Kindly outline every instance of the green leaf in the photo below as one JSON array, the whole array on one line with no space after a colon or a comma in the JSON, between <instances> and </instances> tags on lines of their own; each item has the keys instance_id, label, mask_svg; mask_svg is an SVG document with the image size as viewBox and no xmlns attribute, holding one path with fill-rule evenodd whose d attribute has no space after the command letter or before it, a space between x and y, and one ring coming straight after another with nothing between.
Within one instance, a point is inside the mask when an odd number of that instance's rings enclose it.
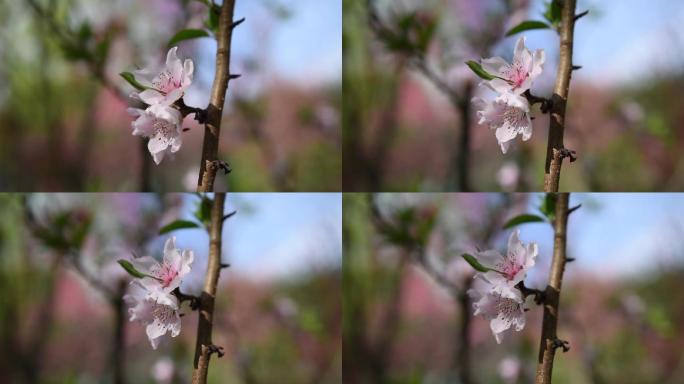
<instances>
[{"instance_id":1,"label":"green leaf","mask_svg":"<svg viewBox=\"0 0 684 384\"><path fill-rule=\"evenodd\" d=\"M148 275L141 272L136 269L129 261L123 259L119 259L118 262L130 275L137 278L141 278L148 277Z\"/></svg>"},{"instance_id":2,"label":"green leaf","mask_svg":"<svg viewBox=\"0 0 684 384\"><path fill-rule=\"evenodd\" d=\"M197 209L195 210L194 215L199 221L205 224L208 224L210 220L212 201L211 199L205 196L201 196L201 200L197 205Z\"/></svg>"},{"instance_id":3,"label":"green leaf","mask_svg":"<svg viewBox=\"0 0 684 384\"><path fill-rule=\"evenodd\" d=\"M209 32L203 29L185 29L176 33L171 39L168 44L168 47L170 47L181 41L191 39L211 36Z\"/></svg>"},{"instance_id":4,"label":"green leaf","mask_svg":"<svg viewBox=\"0 0 684 384\"><path fill-rule=\"evenodd\" d=\"M528 30L541 29L547 29L552 28L547 23L540 21L524 21L512 28L507 32L505 36L508 36Z\"/></svg>"},{"instance_id":5,"label":"green leaf","mask_svg":"<svg viewBox=\"0 0 684 384\"><path fill-rule=\"evenodd\" d=\"M555 216L555 211L556 199L557 195L553 193L546 193L539 208L540 212L546 216L549 220L553 220Z\"/></svg>"},{"instance_id":6,"label":"green leaf","mask_svg":"<svg viewBox=\"0 0 684 384\"><path fill-rule=\"evenodd\" d=\"M205 23L208 29L212 31L216 34L218 30L219 24L219 17L220 15L218 9L210 7L208 11L208 18Z\"/></svg>"},{"instance_id":7,"label":"green leaf","mask_svg":"<svg viewBox=\"0 0 684 384\"><path fill-rule=\"evenodd\" d=\"M561 6L559 0L553 0L546 3L546 10L543 15L545 19L554 25L558 24L561 20Z\"/></svg>"},{"instance_id":8,"label":"green leaf","mask_svg":"<svg viewBox=\"0 0 684 384\"><path fill-rule=\"evenodd\" d=\"M485 79L486 80L491 80L495 78L496 76L490 74L482 68L481 64L475 61L471 60L466 62L466 63L471 70L477 75L481 78Z\"/></svg>"},{"instance_id":9,"label":"green leaf","mask_svg":"<svg viewBox=\"0 0 684 384\"><path fill-rule=\"evenodd\" d=\"M142 91L148 88L139 83L135 78L135 76L130 72L123 72L119 74L122 77L131 85L135 88L140 91Z\"/></svg>"},{"instance_id":10,"label":"green leaf","mask_svg":"<svg viewBox=\"0 0 684 384\"><path fill-rule=\"evenodd\" d=\"M177 220L163 227L159 230L159 234L161 235L175 230L191 228L199 228L200 226L199 224L193 221L185 220Z\"/></svg>"},{"instance_id":11,"label":"green leaf","mask_svg":"<svg viewBox=\"0 0 684 384\"><path fill-rule=\"evenodd\" d=\"M81 41L85 41L89 39L92 35L92 30L90 24L87 22L83 22L85 23L82 23L78 31L78 37Z\"/></svg>"},{"instance_id":12,"label":"green leaf","mask_svg":"<svg viewBox=\"0 0 684 384\"><path fill-rule=\"evenodd\" d=\"M491 269L486 267L479 263L479 261L473 256L469 254L465 253L461 255L474 269L480 272L487 272Z\"/></svg>"},{"instance_id":13,"label":"green leaf","mask_svg":"<svg viewBox=\"0 0 684 384\"><path fill-rule=\"evenodd\" d=\"M504 224L503 228L506 229L522 224L529 223L539 222L543 222L546 220L539 216L531 214L523 214L514 217L510 219Z\"/></svg>"}]
</instances>

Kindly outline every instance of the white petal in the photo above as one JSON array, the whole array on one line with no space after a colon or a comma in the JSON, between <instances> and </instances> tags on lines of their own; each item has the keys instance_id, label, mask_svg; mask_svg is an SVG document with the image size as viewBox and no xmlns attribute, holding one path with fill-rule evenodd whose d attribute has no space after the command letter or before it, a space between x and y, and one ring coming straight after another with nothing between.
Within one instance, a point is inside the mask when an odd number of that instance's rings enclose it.
<instances>
[{"instance_id":1,"label":"white petal","mask_svg":"<svg viewBox=\"0 0 684 384\"><path fill-rule=\"evenodd\" d=\"M182 261L183 269L184 271L187 267L187 272L184 273L184 274L190 271L190 264L192 264L194 260L194 254L192 250L187 249L182 251Z\"/></svg>"},{"instance_id":2,"label":"white petal","mask_svg":"<svg viewBox=\"0 0 684 384\"><path fill-rule=\"evenodd\" d=\"M507 255L509 259L513 261L515 265L522 266L525 264L527 254L526 249L523 245L519 238L520 230L516 228L509 237L508 244L508 251Z\"/></svg>"},{"instance_id":3,"label":"white petal","mask_svg":"<svg viewBox=\"0 0 684 384\"><path fill-rule=\"evenodd\" d=\"M507 142L499 142L499 144L503 154L506 154L508 149L510 146L510 141L505 141Z\"/></svg>"},{"instance_id":4,"label":"white petal","mask_svg":"<svg viewBox=\"0 0 684 384\"><path fill-rule=\"evenodd\" d=\"M165 241L164 248L164 257L166 260L167 255L176 250L176 237L172 236Z\"/></svg>"},{"instance_id":5,"label":"white petal","mask_svg":"<svg viewBox=\"0 0 684 384\"><path fill-rule=\"evenodd\" d=\"M532 122L529 116L527 118L527 124L525 124L521 129L522 139L523 141L527 141L532 138L533 129Z\"/></svg>"},{"instance_id":6,"label":"white petal","mask_svg":"<svg viewBox=\"0 0 684 384\"><path fill-rule=\"evenodd\" d=\"M157 134L152 137L148 143L148 149L152 155L163 152L168 148L168 144L163 135Z\"/></svg>"},{"instance_id":7,"label":"white petal","mask_svg":"<svg viewBox=\"0 0 684 384\"><path fill-rule=\"evenodd\" d=\"M518 132L518 128L512 125L505 121L501 126L496 129L495 135L497 140L500 144L508 142L512 140L517 136ZM504 152L505 154L505 149Z\"/></svg>"},{"instance_id":8,"label":"white petal","mask_svg":"<svg viewBox=\"0 0 684 384\"><path fill-rule=\"evenodd\" d=\"M148 337L153 344L153 349L154 347L156 350L155 343L152 341L166 334L167 329L166 325L162 323L159 319L155 319L154 321L147 325L146 329L146 333Z\"/></svg>"},{"instance_id":9,"label":"white petal","mask_svg":"<svg viewBox=\"0 0 684 384\"><path fill-rule=\"evenodd\" d=\"M535 264L535 258L537 257L538 253L538 247L537 243L531 242L533 243L528 244L527 249L527 260L526 258L525 268L528 269L534 266Z\"/></svg>"},{"instance_id":10,"label":"white petal","mask_svg":"<svg viewBox=\"0 0 684 384\"><path fill-rule=\"evenodd\" d=\"M167 292L159 290L151 293L151 297L157 304L165 306L170 310L177 310L179 307L179 303L177 297Z\"/></svg>"},{"instance_id":11,"label":"white petal","mask_svg":"<svg viewBox=\"0 0 684 384\"><path fill-rule=\"evenodd\" d=\"M176 318L174 322L170 324L171 336L176 338L179 334L181 330L181 320L180 316L176 315Z\"/></svg>"},{"instance_id":12,"label":"white petal","mask_svg":"<svg viewBox=\"0 0 684 384\"><path fill-rule=\"evenodd\" d=\"M132 122L133 131L132 134L137 136L141 136L148 137L152 135L154 131L153 125L154 121L153 117L143 111L143 112L136 120Z\"/></svg>"},{"instance_id":13,"label":"white petal","mask_svg":"<svg viewBox=\"0 0 684 384\"><path fill-rule=\"evenodd\" d=\"M142 257L134 258L130 261L133 266L139 271L146 274L151 274L151 270L153 266L158 266L159 264L157 260L150 256L144 256Z\"/></svg>"},{"instance_id":14,"label":"white petal","mask_svg":"<svg viewBox=\"0 0 684 384\"><path fill-rule=\"evenodd\" d=\"M180 83L183 78L183 64L177 56L177 47L173 47L167 52L166 68L169 72L172 78Z\"/></svg>"},{"instance_id":15,"label":"white petal","mask_svg":"<svg viewBox=\"0 0 684 384\"><path fill-rule=\"evenodd\" d=\"M533 79L537 77L542 73L543 69L543 65L545 61L545 54L544 50L539 49L534 52L532 60L532 64L530 74L530 78Z\"/></svg>"},{"instance_id":16,"label":"white petal","mask_svg":"<svg viewBox=\"0 0 684 384\"><path fill-rule=\"evenodd\" d=\"M501 343L503 339L503 333L494 333L494 334L497 344L501 344Z\"/></svg>"},{"instance_id":17,"label":"white petal","mask_svg":"<svg viewBox=\"0 0 684 384\"><path fill-rule=\"evenodd\" d=\"M523 48L517 58L518 61L519 59L519 64L525 72L529 74L531 72L533 63L533 58L531 53L527 48Z\"/></svg>"},{"instance_id":18,"label":"white petal","mask_svg":"<svg viewBox=\"0 0 684 384\"><path fill-rule=\"evenodd\" d=\"M500 76L503 69L509 66L509 65L503 58L499 57L491 57L493 58L482 59L481 64L482 68L487 72L493 75Z\"/></svg>"},{"instance_id":19,"label":"white petal","mask_svg":"<svg viewBox=\"0 0 684 384\"><path fill-rule=\"evenodd\" d=\"M172 138L170 146L170 151L171 153L175 153L179 151L182 145L182 140L181 136L176 136Z\"/></svg>"},{"instance_id":20,"label":"white petal","mask_svg":"<svg viewBox=\"0 0 684 384\"><path fill-rule=\"evenodd\" d=\"M140 99L147 104L152 105L161 103L165 100L165 96L157 90L153 89L147 89L139 93Z\"/></svg>"},{"instance_id":21,"label":"white petal","mask_svg":"<svg viewBox=\"0 0 684 384\"><path fill-rule=\"evenodd\" d=\"M127 113L132 116L137 117L141 115L144 111L144 110L137 108L127 108Z\"/></svg>"},{"instance_id":22,"label":"white petal","mask_svg":"<svg viewBox=\"0 0 684 384\"><path fill-rule=\"evenodd\" d=\"M499 93L509 93L513 91L512 86L511 84L504 80L499 78L494 78L496 79L493 79L488 83L492 89Z\"/></svg>"},{"instance_id":23,"label":"white petal","mask_svg":"<svg viewBox=\"0 0 684 384\"><path fill-rule=\"evenodd\" d=\"M177 56L177 51L178 47L171 47L167 53L166 64L166 68L169 69L173 68L179 65L182 69L182 64L180 59Z\"/></svg>"},{"instance_id":24,"label":"white petal","mask_svg":"<svg viewBox=\"0 0 684 384\"><path fill-rule=\"evenodd\" d=\"M153 157L153 159L158 166L163 159L166 151L167 145L166 143L162 141L160 135L156 135L148 141L148 149Z\"/></svg>"},{"instance_id":25,"label":"white petal","mask_svg":"<svg viewBox=\"0 0 684 384\"><path fill-rule=\"evenodd\" d=\"M495 268L495 265L503 260L504 256L496 250L487 250L485 251L476 253L476 257L479 262L484 266L488 268Z\"/></svg>"},{"instance_id":26,"label":"white petal","mask_svg":"<svg viewBox=\"0 0 684 384\"><path fill-rule=\"evenodd\" d=\"M493 333L498 334L510 328L510 319L502 313L490 321L490 327Z\"/></svg>"},{"instance_id":27,"label":"white petal","mask_svg":"<svg viewBox=\"0 0 684 384\"><path fill-rule=\"evenodd\" d=\"M194 64L192 60L188 59L187 58L184 62L183 74L182 85L185 87L189 86L192 83L194 71Z\"/></svg>"},{"instance_id":28,"label":"white petal","mask_svg":"<svg viewBox=\"0 0 684 384\"><path fill-rule=\"evenodd\" d=\"M167 94L162 103L165 105L170 105L174 103L184 95L184 88L182 87L174 89Z\"/></svg>"},{"instance_id":29,"label":"white petal","mask_svg":"<svg viewBox=\"0 0 684 384\"><path fill-rule=\"evenodd\" d=\"M513 300L519 303L522 299L519 290L514 286L523 280L522 278L518 278L518 274L524 278L525 272L522 273L518 273L515 279L511 280L506 280L506 284L497 285L497 289L496 291L502 298L507 299Z\"/></svg>"},{"instance_id":30,"label":"white petal","mask_svg":"<svg viewBox=\"0 0 684 384\"><path fill-rule=\"evenodd\" d=\"M151 106L146 110L156 118L163 119L176 125L180 125L181 116L180 112L176 109L172 107L162 104L156 104Z\"/></svg>"},{"instance_id":31,"label":"white petal","mask_svg":"<svg viewBox=\"0 0 684 384\"><path fill-rule=\"evenodd\" d=\"M153 153L151 152L155 164L159 165L162 161L165 155L166 151L164 150L165 151L161 151Z\"/></svg>"},{"instance_id":32,"label":"white petal","mask_svg":"<svg viewBox=\"0 0 684 384\"><path fill-rule=\"evenodd\" d=\"M525 323L525 318L524 311L522 310L520 311L515 313L515 314L512 318L512 322L515 326L515 330L518 331L522 331L520 330L524 329Z\"/></svg>"},{"instance_id":33,"label":"white petal","mask_svg":"<svg viewBox=\"0 0 684 384\"><path fill-rule=\"evenodd\" d=\"M517 41L515 46L514 53L514 57L513 62L520 60L521 56L522 55L524 50L526 50L525 45L526 38L525 36L521 36Z\"/></svg>"},{"instance_id":34,"label":"white petal","mask_svg":"<svg viewBox=\"0 0 684 384\"><path fill-rule=\"evenodd\" d=\"M155 351L158 347L158 346L160 338L152 338L154 339L149 339L152 347Z\"/></svg>"}]
</instances>

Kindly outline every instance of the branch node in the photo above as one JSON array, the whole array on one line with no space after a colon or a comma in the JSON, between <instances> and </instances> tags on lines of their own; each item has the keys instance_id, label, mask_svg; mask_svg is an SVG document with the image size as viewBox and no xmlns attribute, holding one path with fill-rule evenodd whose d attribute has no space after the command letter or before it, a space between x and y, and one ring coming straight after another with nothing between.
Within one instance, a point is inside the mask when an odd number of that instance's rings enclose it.
<instances>
[{"instance_id":1,"label":"branch node","mask_svg":"<svg viewBox=\"0 0 684 384\"><path fill-rule=\"evenodd\" d=\"M573 71L578 70L582 68L582 66L578 65L574 65L571 67Z\"/></svg>"},{"instance_id":2,"label":"branch node","mask_svg":"<svg viewBox=\"0 0 684 384\"><path fill-rule=\"evenodd\" d=\"M569 158L571 163L577 160L577 155L575 150L571 150L566 148L562 148L559 150L560 158L561 160L565 158Z\"/></svg>"},{"instance_id":3,"label":"branch node","mask_svg":"<svg viewBox=\"0 0 684 384\"><path fill-rule=\"evenodd\" d=\"M200 304L200 298L196 296L182 293L179 288L175 288L171 293L178 298L179 302L181 303L185 301L189 301L190 303L190 307L192 310L196 310L199 308Z\"/></svg>"},{"instance_id":4,"label":"branch node","mask_svg":"<svg viewBox=\"0 0 684 384\"><path fill-rule=\"evenodd\" d=\"M551 100L546 98L533 95L532 96L531 92L528 90L523 93L523 95L528 101L531 105L533 105L537 103L541 104L540 107L542 113L548 113L551 109Z\"/></svg>"},{"instance_id":5,"label":"branch node","mask_svg":"<svg viewBox=\"0 0 684 384\"><path fill-rule=\"evenodd\" d=\"M223 170L225 175L229 174L232 170L227 162L223 161L218 161L217 159L217 163L218 169Z\"/></svg>"},{"instance_id":6,"label":"branch node","mask_svg":"<svg viewBox=\"0 0 684 384\"><path fill-rule=\"evenodd\" d=\"M226 263L222 263L221 265L220 263L220 268L224 269L225 268L229 268L230 266L230 264Z\"/></svg>"},{"instance_id":7,"label":"branch node","mask_svg":"<svg viewBox=\"0 0 684 384\"><path fill-rule=\"evenodd\" d=\"M577 259L573 258L566 258L565 262L568 263L573 262Z\"/></svg>"},{"instance_id":8,"label":"branch node","mask_svg":"<svg viewBox=\"0 0 684 384\"><path fill-rule=\"evenodd\" d=\"M580 13L576 15L575 14L574 20L575 22L581 18L585 16L589 13L589 10L587 10L585 11Z\"/></svg>"},{"instance_id":9,"label":"branch node","mask_svg":"<svg viewBox=\"0 0 684 384\"><path fill-rule=\"evenodd\" d=\"M222 219L224 221L230 218L236 214L237 212L238 211L234 211L232 212L231 212L223 216Z\"/></svg>"},{"instance_id":10,"label":"branch node","mask_svg":"<svg viewBox=\"0 0 684 384\"><path fill-rule=\"evenodd\" d=\"M542 305L545 301L545 292L541 290L537 289L529 288L524 285L522 281L515 286L522 292L524 298L533 295L534 297L534 302L538 305Z\"/></svg>"},{"instance_id":11,"label":"branch node","mask_svg":"<svg viewBox=\"0 0 684 384\"><path fill-rule=\"evenodd\" d=\"M551 348L555 349L554 350L561 347L563 352L568 352L570 349L569 342L567 341L556 338L555 338L551 341L552 343Z\"/></svg>"},{"instance_id":12,"label":"branch node","mask_svg":"<svg viewBox=\"0 0 684 384\"><path fill-rule=\"evenodd\" d=\"M241 24L245 21L245 17L244 17L240 19L235 21L231 24L230 28L233 29L240 25Z\"/></svg>"},{"instance_id":13,"label":"branch node","mask_svg":"<svg viewBox=\"0 0 684 384\"><path fill-rule=\"evenodd\" d=\"M579 204L573 207L568 210L568 215L569 215L578 209L583 205Z\"/></svg>"},{"instance_id":14,"label":"branch node","mask_svg":"<svg viewBox=\"0 0 684 384\"><path fill-rule=\"evenodd\" d=\"M236 79L241 77L241 74L229 74L229 79Z\"/></svg>"},{"instance_id":15,"label":"branch node","mask_svg":"<svg viewBox=\"0 0 684 384\"><path fill-rule=\"evenodd\" d=\"M211 354L216 353L218 356L220 358L224 356L224 351L223 353L224 348L223 347L212 344L211 344L207 346L208 355L210 356Z\"/></svg>"}]
</instances>

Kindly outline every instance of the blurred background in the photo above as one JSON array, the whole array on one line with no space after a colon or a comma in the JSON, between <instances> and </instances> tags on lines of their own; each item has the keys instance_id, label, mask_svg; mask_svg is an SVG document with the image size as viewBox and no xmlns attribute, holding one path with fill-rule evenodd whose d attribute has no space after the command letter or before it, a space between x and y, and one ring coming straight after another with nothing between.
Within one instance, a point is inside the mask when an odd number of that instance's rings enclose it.
<instances>
[{"instance_id":1,"label":"blurred background","mask_svg":"<svg viewBox=\"0 0 684 384\"><path fill-rule=\"evenodd\" d=\"M191 273L183 280L181 291L196 295L201 292L207 262L208 236L203 229L186 229L159 236L159 228L179 218L191 219L200 200L196 195L170 194L42 194L20 195L0 194L0 360L0 383L190 383L198 316L186 303L181 306L182 328L178 338L164 337L158 349L153 351L142 324L128 321L127 307L121 300L131 279L115 260L132 258L132 254L161 257L164 243L169 236L177 236L177 247L193 249L195 257ZM222 261L231 265L222 271L217 295L213 342L225 348L225 357L212 359L209 371L209 383L341 383L341 196L337 194L232 194L227 197L226 212L237 211L224 225Z\"/></svg>"},{"instance_id":2,"label":"blurred background","mask_svg":"<svg viewBox=\"0 0 684 384\"><path fill-rule=\"evenodd\" d=\"M198 0L105 1L91 0L31 0L0 3L0 191L195 191L199 170L203 130L190 116L184 121L183 147L174 160L166 159L156 167L140 138L131 135L132 118L126 111L133 89L117 74L164 62L168 42L177 31L187 28L202 28L207 16L207 6ZM243 76L230 82L224 113L219 157L231 165L233 172L217 181L217 188L235 191L325 191L341 189L341 142L339 125L341 105L341 1L291 0L236 1L235 20L245 17L246 21L233 33L231 71ZM193 59L195 67L194 81L186 94L186 104L199 107L207 106L214 73L216 42L210 37L179 42L179 57Z\"/></svg>"},{"instance_id":3,"label":"blurred background","mask_svg":"<svg viewBox=\"0 0 684 384\"><path fill-rule=\"evenodd\" d=\"M501 153L493 133L485 126L479 126L470 98L483 95L476 85L481 81L464 63L484 57L501 56L510 62L515 42L520 34L504 38L505 31L525 20L542 20L546 2L542 0L350 0L344 2L344 109L343 122L344 190L377 191L468 191L540 191L543 179L549 117L536 108L532 140L524 143L519 139L506 156ZM671 0L605 2L596 0L578 0L577 11L591 11L576 24L574 42L574 64L583 66L573 74L570 90L565 146L578 152L579 160L563 167L560 190L582 191L680 191L684 186L684 160L680 154L684 145L681 102L684 82L684 2ZM551 30L524 31L529 49L546 50L545 70L532 87L533 94L549 97L552 92L558 61L558 36Z\"/></svg>"},{"instance_id":4,"label":"blurred background","mask_svg":"<svg viewBox=\"0 0 684 384\"><path fill-rule=\"evenodd\" d=\"M344 243L343 280L344 290L343 360L345 383L532 383L535 374L541 330L542 308L527 299L526 327L520 332L506 331L502 344L497 344L486 320L473 316L472 301L465 293L473 282L473 270L460 255L487 249L505 250L511 230L501 230L507 220L521 213L537 213L544 196L535 194L345 194L344 199L343 231ZM684 218L684 194L571 194L569 206L582 205L568 220L568 257L575 260L567 264L561 294L558 336L570 342L570 351L555 355L553 383L681 383L684 379L684 330L684 299L676 293L684 289ZM525 282L526 287L545 289L553 248L553 232L548 222L519 225L521 241L539 243L539 255Z\"/></svg>"}]
</instances>

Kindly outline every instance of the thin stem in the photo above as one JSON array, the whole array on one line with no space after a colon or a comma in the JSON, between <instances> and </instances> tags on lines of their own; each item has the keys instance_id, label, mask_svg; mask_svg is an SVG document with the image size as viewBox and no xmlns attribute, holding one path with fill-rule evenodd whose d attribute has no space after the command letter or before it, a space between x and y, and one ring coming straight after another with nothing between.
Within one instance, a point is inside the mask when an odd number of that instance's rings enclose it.
<instances>
[{"instance_id":1,"label":"thin stem","mask_svg":"<svg viewBox=\"0 0 684 384\"><path fill-rule=\"evenodd\" d=\"M470 276L466 276L463 281L463 287L462 291L459 295L458 305L461 319L460 324L458 345L456 355L458 367L458 373L461 383L465 384L469 384L472 382L470 372L470 351L471 347L470 342L470 338L471 318L470 313L472 305L471 299L467 292L471 286L474 279Z\"/></svg>"},{"instance_id":2,"label":"thin stem","mask_svg":"<svg viewBox=\"0 0 684 384\"><path fill-rule=\"evenodd\" d=\"M576 0L563 0L562 5L561 22L559 31L560 37L560 53L558 70L554 90L550 105L550 123L545 167L544 192L558 192L562 161L566 157L571 157L564 147L563 140L565 124L566 105L573 66L572 61Z\"/></svg>"},{"instance_id":3,"label":"thin stem","mask_svg":"<svg viewBox=\"0 0 684 384\"><path fill-rule=\"evenodd\" d=\"M470 167L469 163L470 157L471 137L470 114L471 116L470 104L470 100L474 90L474 85L471 80L467 80L463 90L463 96L458 100L454 100L453 104L455 108L459 113L461 118L460 125L460 135L458 139L458 151L455 155L451 167L456 171L454 177L457 181L457 186L459 191L464 192L470 191L469 172Z\"/></svg>"},{"instance_id":4,"label":"thin stem","mask_svg":"<svg viewBox=\"0 0 684 384\"><path fill-rule=\"evenodd\" d=\"M230 77L230 59L232 32L234 27L233 19L235 0L226 0L222 3L219 19L218 46L216 56L216 66L214 80L211 93L209 106L207 108L207 121L205 129L197 192L211 192L214 188L214 181L217 169L219 140L223 107Z\"/></svg>"},{"instance_id":5,"label":"thin stem","mask_svg":"<svg viewBox=\"0 0 684 384\"><path fill-rule=\"evenodd\" d=\"M557 198L555 211L556 215L554 223L554 245L553 256L548 284L544 293L544 310L538 363L535 384L550 384L556 348L562 347L564 351L568 348L566 342L560 341L557 337L557 326L561 285L566 262L566 246L569 193L560 193Z\"/></svg>"},{"instance_id":6,"label":"thin stem","mask_svg":"<svg viewBox=\"0 0 684 384\"><path fill-rule=\"evenodd\" d=\"M199 317L193 373L192 378L192 384L206 384L207 380L207 374L211 353L217 352L217 348L212 344L212 329L214 318L214 307L218 281L221 268L221 238L223 226L223 215L225 199L225 193L216 193L213 201L211 213L211 221L208 229L210 238L208 266L205 278L204 288L199 299ZM219 356L223 355L219 350Z\"/></svg>"},{"instance_id":7,"label":"thin stem","mask_svg":"<svg viewBox=\"0 0 684 384\"><path fill-rule=\"evenodd\" d=\"M113 343L111 355L111 362L113 374L113 384L121 384L125 383L125 370L124 366L125 358L125 340L126 310L125 310L123 297L126 291L127 285L128 285L126 281L121 281L119 285L117 295L113 303L112 307L115 312L115 332L113 336Z\"/></svg>"}]
</instances>

